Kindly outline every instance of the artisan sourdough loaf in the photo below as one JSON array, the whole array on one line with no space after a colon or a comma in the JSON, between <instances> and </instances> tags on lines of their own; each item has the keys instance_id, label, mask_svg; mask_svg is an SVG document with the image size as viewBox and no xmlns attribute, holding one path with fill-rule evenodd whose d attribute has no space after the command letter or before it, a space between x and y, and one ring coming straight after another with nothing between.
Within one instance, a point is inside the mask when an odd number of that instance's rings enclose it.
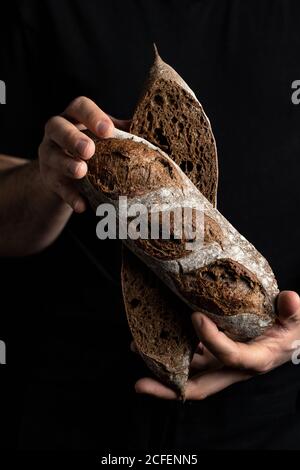
<instances>
[{"instance_id":1,"label":"artisan sourdough loaf","mask_svg":"<svg viewBox=\"0 0 300 470\"><path fill-rule=\"evenodd\" d=\"M217 196L218 168L216 144L209 121L194 93L171 66L162 61L155 47L155 59L132 119L130 132L144 138L166 151L189 177L208 200L215 206ZM197 343L190 319L191 310L172 292L162 282L147 265L139 261L124 245L122 267L122 285L124 302L129 325L137 348L149 367L161 380L174 388L183 396L190 369L190 362Z\"/></svg>"},{"instance_id":2,"label":"artisan sourdough loaf","mask_svg":"<svg viewBox=\"0 0 300 470\"><path fill-rule=\"evenodd\" d=\"M187 249L184 237L180 240L125 239L124 244L146 264L180 298L192 309L201 311L211 318L230 335L240 339L250 339L262 333L275 319L274 302L279 290L273 272L265 259L212 205L202 194L174 161L160 149L145 140L131 134L115 129L113 137L101 140L96 138L96 153L89 162L88 176L82 182L82 189L94 208L105 201L114 204L118 213L118 197L127 195L129 208L132 204L143 204L150 214L154 204L163 212L170 212L176 207L192 207L204 214L203 221L204 243L199 243L195 239L193 250Z\"/></svg>"},{"instance_id":3,"label":"artisan sourdough loaf","mask_svg":"<svg viewBox=\"0 0 300 470\"><path fill-rule=\"evenodd\" d=\"M217 151L209 121L193 92L175 71L161 60L156 51L155 63L133 117L130 133L143 137L147 140L116 130L113 138L101 140L90 134L96 142L96 153L89 163L88 176L81 183L81 188L95 210L100 202L112 202L117 206L118 195L126 195L131 203L142 202L150 210L153 203L161 205L161 212L171 210L174 205L187 207L192 203L204 212L203 225L204 243L190 251L186 249L186 239L176 240L125 240L122 271L122 282L124 301L129 324L138 350L149 367L160 379L174 388L183 396L191 359L197 341L189 319L192 310L202 311L215 321L228 335L241 340L248 340L260 334L275 321L274 300L278 292L276 281L267 261L215 210L218 176Z\"/></svg>"}]
</instances>

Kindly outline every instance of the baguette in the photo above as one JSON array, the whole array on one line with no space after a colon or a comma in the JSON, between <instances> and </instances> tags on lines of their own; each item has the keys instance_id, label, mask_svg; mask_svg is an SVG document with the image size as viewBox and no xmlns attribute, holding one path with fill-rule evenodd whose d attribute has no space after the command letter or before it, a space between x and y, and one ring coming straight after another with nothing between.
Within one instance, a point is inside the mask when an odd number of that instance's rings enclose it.
<instances>
[{"instance_id":1,"label":"baguette","mask_svg":"<svg viewBox=\"0 0 300 470\"><path fill-rule=\"evenodd\" d=\"M204 244L196 244L192 252L185 248L186 240L148 240L127 238L124 243L134 253L181 299L192 309L203 312L228 334L237 339L247 340L259 335L275 321L275 308L274 304L278 291L276 279L268 263L258 251L237 231L200 192L174 161L160 149L143 139L116 129L113 137L108 139L95 139L96 153L89 162L88 175L82 181L82 190L95 210L102 202L109 202L117 207L118 197L127 195L130 204L142 203L147 207L149 214L154 203L160 207L161 213L172 210L173 206L186 207L196 207L204 214Z\"/></svg>"},{"instance_id":2,"label":"baguette","mask_svg":"<svg viewBox=\"0 0 300 470\"><path fill-rule=\"evenodd\" d=\"M189 261L193 254L188 255L182 248L164 240L136 243L139 252L131 245L131 251L124 246L121 280L125 307L129 325L139 353L158 378L172 387L183 397L191 360L197 341L190 319L191 308L202 311L212 318L227 334L236 339L247 340L260 334L274 322L274 300L278 291L276 281L267 263L256 250L241 237L232 236L229 243L224 243L229 227L224 220L211 218L205 209L205 246L195 266ZM116 132L115 138L129 140L147 145L150 150L164 150L180 167L210 203L215 208L217 197L218 167L216 145L209 121L195 95L174 69L162 61L155 47L155 61L133 117L130 132L148 139L148 143L122 133ZM104 168L111 188L112 163L101 165L90 162L89 174L80 187L95 209L100 201L109 199L97 177ZM96 137L89 134L96 142L98 158L103 151L106 156L124 151L138 157L139 164L142 147L128 146L126 142L118 149L112 141L103 147ZM161 183L168 185L168 175L161 175L158 166L154 164L156 190L161 191ZM155 258L161 259L163 265L173 266L181 259L179 273L166 274ZM137 176L130 181L133 189L132 199L139 197L140 187L136 180ZM236 242L240 245L235 257L230 251L229 245ZM268 274L269 282L264 285L262 281L264 270ZM176 186L179 182L176 173L171 171ZM116 161L117 173L122 172L122 166ZM225 252L217 254L215 243ZM241 253L246 247L248 254L244 259ZM129 164L125 171L130 175ZM166 288L164 282L174 291ZM140 258L135 257L132 252L136 253ZM160 148L153 147L149 142Z\"/></svg>"},{"instance_id":3,"label":"baguette","mask_svg":"<svg viewBox=\"0 0 300 470\"><path fill-rule=\"evenodd\" d=\"M174 69L162 60L155 46L155 59L132 119L130 133L140 136L162 149L175 161L207 199L215 206L217 198L218 168L217 153L215 141L209 120L194 93ZM159 379L170 386L183 396L190 369L190 363L198 341L190 320L191 310L167 288L153 272L123 245L121 278L124 303L129 326L138 351L149 367Z\"/></svg>"}]
</instances>

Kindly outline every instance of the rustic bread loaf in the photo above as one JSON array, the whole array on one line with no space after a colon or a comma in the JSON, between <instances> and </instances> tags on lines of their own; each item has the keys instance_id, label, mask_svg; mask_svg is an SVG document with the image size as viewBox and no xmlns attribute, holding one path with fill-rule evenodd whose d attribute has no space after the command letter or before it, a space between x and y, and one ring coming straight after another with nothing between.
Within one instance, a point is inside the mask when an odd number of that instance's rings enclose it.
<instances>
[{"instance_id":1,"label":"rustic bread loaf","mask_svg":"<svg viewBox=\"0 0 300 470\"><path fill-rule=\"evenodd\" d=\"M130 132L146 139L166 151L189 177L206 198L215 206L217 198L218 166L216 145L209 121L195 95L174 69L162 61L155 47L155 59L141 97L136 107L131 124ZM190 319L191 310L177 298L147 266L136 259L124 245L123 247L122 276L123 297L129 325L138 350L149 366L160 379L179 391L183 395L190 368L190 363L197 341ZM141 331L148 330L147 336L141 339ZM160 344L153 352L153 344ZM162 318L164 326L162 330L161 325Z\"/></svg>"},{"instance_id":2,"label":"rustic bread loaf","mask_svg":"<svg viewBox=\"0 0 300 470\"><path fill-rule=\"evenodd\" d=\"M189 177L208 200L215 206L218 176L217 155L215 142L208 119L192 91L176 72L161 60L156 50L155 62L143 93L134 113L130 132L142 136L168 153ZM153 272L124 246L123 255L122 278L123 295L129 325L138 350L149 367L160 379L174 388L183 396L189 370L190 361L197 341L189 317L191 309L163 284ZM259 313L250 308L261 306L259 285L253 277L251 270L245 278L245 270L239 271L239 264L230 259L223 262L216 262L184 278L183 287L188 291L188 297L202 306L202 311L210 312L210 316L232 336L244 340L261 333L267 324L271 324L274 319L273 310L258 308ZM163 240L163 249L159 240L153 240L150 244L146 241L139 247L150 250L150 255L162 259L185 257L184 243L174 247L174 243ZM217 242L222 246L222 232L214 220L205 215L205 244ZM99 200L90 185L86 182L82 185L96 209ZM160 187L160 172L157 163L152 163L155 169L151 186ZM138 193L143 185L132 179L130 191ZM243 295L243 288L248 302L243 303L239 302ZM127 147L133 156L136 149ZM243 311L247 306L251 310L251 314ZM216 295L219 288L224 297ZM230 295L231 289L235 289L235 294ZM276 280L272 289L276 292ZM202 287L197 294L198 285ZM172 173L171 179L177 177ZM108 178L109 186L112 181Z\"/></svg>"},{"instance_id":3,"label":"rustic bread loaf","mask_svg":"<svg viewBox=\"0 0 300 470\"><path fill-rule=\"evenodd\" d=\"M183 397L184 391L189 372L192 355L198 342L191 324L190 317L191 311L186 304L179 300L146 265L133 256L128 249L124 246L123 252L122 271L121 275L124 301L129 326L138 351L149 367L161 380L174 388ZM190 160L192 166L194 157L190 148L183 157L185 162ZM159 108L152 109L152 114L159 113L162 123L166 118ZM187 115L181 122L183 127L189 127L189 117ZM205 154L206 159L210 158L216 160L216 151L214 146L211 156ZM216 200L215 194L205 191L205 187L201 185L206 194L214 201ZM211 178L217 179L217 172L212 172ZM177 139L180 137L170 134L169 139ZM209 186L216 191L217 182ZM198 168L203 168L199 164L195 166L194 175ZM145 133L151 135L151 129L145 129ZM87 131L88 135L93 138L92 134ZM155 250L155 239L152 246ZM200 154L199 160L200 164L202 157ZM202 126L199 120L198 127Z\"/></svg>"},{"instance_id":4,"label":"rustic bread loaf","mask_svg":"<svg viewBox=\"0 0 300 470\"><path fill-rule=\"evenodd\" d=\"M118 209L118 197L126 195L129 199L129 205L139 203L145 204L150 214L153 204L159 205L161 212L171 211L174 207L194 207L203 214L204 244L196 241L193 251L185 249L186 239L173 240L174 248L170 249L171 240L155 240L155 250L151 240L138 240L128 239L124 240L125 245L153 270L169 288L191 308L202 312L214 320L217 325L236 338L247 340L260 334L275 321L274 302L279 290L274 275L268 263L262 256L212 205L198 190L178 166L162 151L143 139L115 129L114 137L102 140L96 139L96 153L89 163L88 175L82 182L84 192L95 209L101 202L111 202Z\"/></svg>"}]
</instances>

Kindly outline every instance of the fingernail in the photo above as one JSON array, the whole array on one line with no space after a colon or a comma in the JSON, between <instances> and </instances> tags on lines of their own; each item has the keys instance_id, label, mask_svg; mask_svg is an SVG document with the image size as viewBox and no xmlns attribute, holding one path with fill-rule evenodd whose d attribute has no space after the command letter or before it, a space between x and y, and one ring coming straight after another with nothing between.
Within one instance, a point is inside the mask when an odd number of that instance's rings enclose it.
<instances>
[{"instance_id":1,"label":"fingernail","mask_svg":"<svg viewBox=\"0 0 300 470\"><path fill-rule=\"evenodd\" d=\"M106 120L102 120L104 121L99 122L96 129L98 135L103 136L107 133L110 127L110 123Z\"/></svg>"},{"instance_id":2,"label":"fingernail","mask_svg":"<svg viewBox=\"0 0 300 470\"><path fill-rule=\"evenodd\" d=\"M73 169L72 176L76 178L82 178L86 172L87 168L86 164L83 162L79 162L81 163L73 162L75 163L73 167Z\"/></svg>"},{"instance_id":3,"label":"fingernail","mask_svg":"<svg viewBox=\"0 0 300 470\"><path fill-rule=\"evenodd\" d=\"M202 316L201 312L196 311L194 312L193 313L193 317L197 317L197 321L198 323L202 323L203 316Z\"/></svg>"},{"instance_id":4,"label":"fingernail","mask_svg":"<svg viewBox=\"0 0 300 470\"><path fill-rule=\"evenodd\" d=\"M82 204L80 199L78 200L76 200L73 205L73 208L74 212L78 213L82 211Z\"/></svg>"},{"instance_id":5,"label":"fingernail","mask_svg":"<svg viewBox=\"0 0 300 470\"><path fill-rule=\"evenodd\" d=\"M76 145L76 151L79 153L77 154L83 155L87 147L88 143L86 140L80 140Z\"/></svg>"},{"instance_id":6,"label":"fingernail","mask_svg":"<svg viewBox=\"0 0 300 470\"><path fill-rule=\"evenodd\" d=\"M75 200L72 205L73 210L76 212L77 208L78 208L79 202L78 200Z\"/></svg>"},{"instance_id":7,"label":"fingernail","mask_svg":"<svg viewBox=\"0 0 300 470\"><path fill-rule=\"evenodd\" d=\"M203 321L203 315L198 312L194 312L192 315L192 322L194 327L197 334L200 335L201 329L202 329Z\"/></svg>"}]
</instances>

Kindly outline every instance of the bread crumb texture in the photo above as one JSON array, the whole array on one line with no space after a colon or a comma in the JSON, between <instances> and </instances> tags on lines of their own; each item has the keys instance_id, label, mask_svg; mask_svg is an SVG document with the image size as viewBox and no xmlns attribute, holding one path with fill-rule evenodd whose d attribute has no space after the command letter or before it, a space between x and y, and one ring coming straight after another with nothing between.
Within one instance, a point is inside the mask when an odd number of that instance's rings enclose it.
<instances>
[{"instance_id":1,"label":"bread crumb texture","mask_svg":"<svg viewBox=\"0 0 300 470\"><path fill-rule=\"evenodd\" d=\"M197 339L190 320L191 311L184 302L177 298L172 292L165 288L164 284L131 252L124 248L124 258L122 270L123 289L126 300L125 306L129 325L133 335L137 348L152 371L166 383L182 391L188 377L190 360L194 349L197 343Z\"/></svg>"},{"instance_id":2,"label":"bread crumb texture","mask_svg":"<svg viewBox=\"0 0 300 470\"><path fill-rule=\"evenodd\" d=\"M213 204L215 203L218 174L216 148L214 139L209 122L199 102L189 93L174 81L158 77L143 97L136 109L131 126L130 132L146 139L166 152L180 167L207 199Z\"/></svg>"}]
</instances>

